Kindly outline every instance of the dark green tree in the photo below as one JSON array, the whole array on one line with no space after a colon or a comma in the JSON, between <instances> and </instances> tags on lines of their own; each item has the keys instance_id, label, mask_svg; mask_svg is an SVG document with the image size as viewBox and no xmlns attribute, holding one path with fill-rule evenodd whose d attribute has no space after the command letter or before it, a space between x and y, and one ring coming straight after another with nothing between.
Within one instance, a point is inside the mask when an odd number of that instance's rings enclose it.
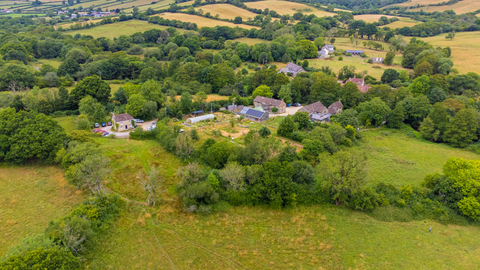
<instances>
[{"instance_id":1,"label":"dark green tree","mask_svg":"<svg viewBox=\"0 0 480 270\"><path fill-rule=\"evenodd\" d=\"M89 95L96 99L99 102L105 105L109 102L111 89L108 83L103 81L99 76L95 75L93 76L87 77L80 81L70 93L70 99L74 104L78 105L79 101L86 96Z\"/></svg>"},{"instance_id":2,"label":"dark green tree","mask_svg":"<svg viewBox=\"0 0 480 270\"><path fill-rule=\"evenodd\" d=\"M454 146L459 147L465 147L469 145L472 141L477 139L477 135L478 123L474 109L461 109L450 121L447 127L445 134L445 140Z\"/></svg>"}]
</instances>

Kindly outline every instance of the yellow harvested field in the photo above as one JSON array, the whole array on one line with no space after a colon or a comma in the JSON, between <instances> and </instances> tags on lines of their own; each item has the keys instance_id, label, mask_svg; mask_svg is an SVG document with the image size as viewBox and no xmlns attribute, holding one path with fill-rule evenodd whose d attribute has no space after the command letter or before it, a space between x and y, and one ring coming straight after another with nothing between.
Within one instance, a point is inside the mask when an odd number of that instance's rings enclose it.
<instances>
[{"instance_id":1,"label":"yellow harvested field","mask_svg":"<svg viewBox=\"0 0 480 270\"><path fill-rule=\"evenodd\" d=\"M267 1L250 2L246 2L247 7L251 8L262 9L268 8L269 10L273 10L282 15L287 14L292 15L299 11L305 14L314 14L319 17L332 16L336 15L336 14L317 9L313 7L304 4L284 1L267 0Z\"/></svg>"},{"instance_id":2,"label":"yellow harvested field","mask_svg":"<svg viewBox=\"0 0 480 270\"><path fill-rule=\"evenodd\" d=\"M428 6L430 4L436 4L446 2L445 0L412 0L399 4L389 5L392 6L408 6L406 7L421 5L427 5L423 7L413 9L409 9L409 11L418 11L422 10L426 12L436 12L434 11L442 12L446 10L453 10L457 14L462 14L472 12L480 9L480 0L462 0L457 3L452 5L436 6Z\"/></svg>"},{"instance_id":3,"label":"yellow harvested field","mask_svg":"<svg viewBox=\"0 0 480 270\"><path fill-rule=\"evenodd\" d=\"M244 24L234 24L234 23L217 20L207 18L199 16L186 14L182 13L163 13L156 15L151 15L154 16L159 16L165 19L174 20L181 20L179 21L187 22L196 23L199 28L204 27L224 26L235 27L237 26L242 28L249 29L253 28L257 29L261 29L259 27L246 25Z\"/></svg>"},{"instance_id":4,"label":"yellow harvested field","mask_svg":"<svg viewBox=\"0 0 480 270\"><path fill-rule=\"evenodd\" d=\"M392 23L382 26L383 27L390 27L391 29L395 29L405 27L411 27L416 25L420 23L421 22L412 19L406 18L400 18L400 21L396 21Z\"/></svg>"},{"instance_id":5,"label":"yellow harvested field","mask_svg":"<svg viewBox=\"0 0 480 270\"><path fill-rule=\"evenodd\" d=\"M193 0L191 1L183 2L178 4L178 6L187 6L191 5L196 1Z\"/></svg>"},{"instance_id":6,"label":"yellow harvested field","mask_svg":"<svg viewBox=\"0 0 480 270\"><path fill-rule=\"evenodd\" d=\"M249 18L254 18L257 14L254 13L244 9L228 4L216 4L212 5L206 5L196 8L197 12L199 9L203 10L203 14L205 14L209 11L212 16L215 16L217 13L221 19L233 19L238 16L243 17L241 18L245 21Z\"/></svg>"},{"instance_id":7,"label":"yellow harvested field","mask_svg":"<svg viewBox=\"0 0 480 270\"><path fill-rule=\"evenodd\" d=\"M459 72L464 74L470 72L478 72L480 69L480 52L479 48L480 40L480 32L464 32L460 33L457 33L453 40L445 39L446 34L443 34L432 37L426 38L421 39L429 43L436 47L438 46L445 47L449 46L452 50L452 54L450 58L454 63L454 68L456 68Z\"/></svg>"},{"instance_id":8,"label":"yellow harvested field","mask_svg":"<svg viewBox=\"0 0 480 270\"><path fill-rule=\"evenodd\" d=\"M381 17L385 17L390 18L398 17L399 18L398 16L385 15L379 14L366 14L362 15L355 15L354 18L356 20L362 20L368 23L377 22L378 22Z\"/></svg>"}]
</instances>

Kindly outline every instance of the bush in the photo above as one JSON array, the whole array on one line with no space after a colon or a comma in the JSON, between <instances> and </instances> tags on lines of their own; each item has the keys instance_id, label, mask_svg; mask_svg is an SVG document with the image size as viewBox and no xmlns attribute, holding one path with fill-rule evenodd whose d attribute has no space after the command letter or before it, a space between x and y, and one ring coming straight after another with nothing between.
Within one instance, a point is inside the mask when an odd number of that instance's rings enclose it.
<instances>
[{"instance_id":1,"label":"bush","mask_svg":"<svg viewBox=\"0 0 480 270\"><path fill-rule=\"evenodd\" d=\"M372 64L373 64L373 60L371 59L370 58L367 62L367 63Z\"/></svg>"},{"instance_id":2,"label":"bush","mask_svg":"<svg viewBox=\"0 0 480 270\"><path fill-rule=\"evenodd\" d=\"M277 113L278 112L278 108L277 107L273 107L272 110L273 113Z\"/></svg>"},{"instance_id":3,"label":"bush","mask_svg":"<svg viewBox=\"0 0 480 270\"><path fill-rule=\"evenodd\" d=\"M79 119L79 120L77 124L77 129L80 130L90 130L90 129L92 126L91 122L86 118L83 118Z\"/></svg>"},{"instance_id":4,"label":"bush","mask_svg":"<svg viewBox=\"0 0 480 270\"><path fill-rule=\"evenodd\" d=\"M31 251L25 252L25 254L21 256L13 256L9 257L6 261L0 263L0 269L6 269L4 270L13 269L11 270L18 269L79 269L80 265L79 259L74 257L71 252L64 249L57 248L53 248L47 249L41 247Z\"/></svg>"},{"instance_id":5,"label":"bush","mask_svg":"<svg viewBox=\"0 0 480 270\"><path fill-rule=\"evenodd\" d=\"M343 61L343 57L341 55L338 59L338 61Z\"/></svg>"}]
</instances>

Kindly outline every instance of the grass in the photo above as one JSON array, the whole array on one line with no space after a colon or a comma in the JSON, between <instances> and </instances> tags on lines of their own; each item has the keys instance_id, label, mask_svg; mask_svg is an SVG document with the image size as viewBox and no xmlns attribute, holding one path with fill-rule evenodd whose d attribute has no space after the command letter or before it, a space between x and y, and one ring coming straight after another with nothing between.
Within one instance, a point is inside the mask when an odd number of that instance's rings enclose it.
<instances>
[{"instance_id":1,"label":"grass","mask_svg":"<svg viewBox=\"0 0 480 270\"><path fill-rule=\"evenodd\" d=\"M84 195L65 181L63 177L63 172L60 168L53 166L31 164L23 166L10 166L2 164L0 168L0 257L11 247L17 243L20 239L40 233L43 233L49 222L67 214L79 203L85 199Z\"/></svg>"},{"instance_id":2,"label":"grass","mask_svg":"<svg viewBox=\"0 0 480 270\"><path fill-rule=\"evenodd\" d=\"M53 67L58 69L58 68L62 63L63 62L55 59L40 59L36 62L32 62L31 64L35 67L36 67L40 68L43 64L49 64L53 66Z\"/></svg>"},{"instance_id":3,"label":"grass","mask_svg":"<svg viewBox=\"0 0 480 270\"><path fill-rule=\"evenodd\" d=\"M477 0L462 0L464 1L460 1L457 3L452 5L436 6L430 6L413 9L410 10L416 12L422 10L425 12L442 12L448 10L452 10L457 14L463 14L473 12L479 9L480 9L480 2ZM438 2L442 2L444 1L440 1Z\"/></svg>"},{"instance_id":4,"label":"grass","mask_svg":"<svg viewBox=\"0 0 480 270\"><path fill-rule=\"evenodd\" d=\"M399 18L396 16L387 15L379 14L365 14L363 15L355 15L354 18L356 20L363 20L368 23L377 22L378 22L381 17L393 18L395 17Z\"/></svg>"},{"instance_id":5,"label":"grass","mask_svg":"<svg viewBox=\"0 0 480 270\"><path fill-rule=\"evenodd\" d=\"M151 29L159 29L163 30L168 28L167 26L163 26L149 23L145 21L135 20L128 20L130 21L116 22L118 23L108 24L88 29L84 29L64 32L67 34L74 35L78 33L82 35L90 35L95 38L102 37L106 37L112 39L121 35L131 35L137 32L144 32ZM184 30L182 29L176 29L183 34ZM121 31L118 30L121 29Z\"/></svg>"},{"instance_id":6,"label":"grass","mask_svg":"<svg viewBox=\"0 0 480 270\"><path fill-rule=\"evenodd\" d=\"M211 19L199 16L181 13L162 13L158 15L152 15L155 16L159 16L165 18L163 19L178 20L185 22L197 23L198 28L205 27L223 26L236 27L236 26L247 29L255 28L256 29L260 29L259 27L242 24L234 24L234 23Z\"/></svg>"},{"instance_id":7,"label":"grass","mask_svg":"<svg viewBox=\"0 0 480 270\"><path fill-rule=\"evenodd\" d=\"M253 38L249 38L243 37L245 38L238 38L231 41L236 42L238 42L245 43L249 45L254 45L260 43L270 43L271 41L260 39Z\"/></svg>"},{"instance_id":8,"label":"grass","mask_svg":"<svg viewBox=\"0 0 480 270\"><path fill-rule=\"evenodd\" d=\"M381 27L390 27L391 29L395 29L405 27L412 27L420 23L421 22L408 18L400 18L400 20L383 26Z\"/></svg>"},{"instance_id":9,"label":"grass","mask_svg":"<svg viewBox=\"0 0 480 270\"><path fill-rule=\"evenodd\" d=\"M154 209L145 209L153 218L146 218L144 212L131 210L117 222L115 227L87 265L94 269L120 268L125 269L347 269L351 268L362 269L473 269L480 263L480 259L477 255L477 244L480 239L477 227L446 226L430 221L419 221L403 223L397 222L381 222L373 219L363 213L351 211L341 207L325 206L300 207L289 210L279 211L257 207L243 207L231 208L224 212L211 215L196 215L179 213L173 205L163 205ZM432 233L428 234L429 227L433 227Z\"/></svg>"},{"instance_id":10,"label":"grass","mask_svg":"<svg viewBox=\"0 0 480 270\"><path fill-rule=\"evenodd\" d=\"M165 183L161 202L154 208L148 208L138 204L129 204L124 215L116 222L114 227L84 266L91 269L296 269L473 269L480 263L478 253L478 227L444 225L428 220L405 222L381 222L362 212L352 211L340 206L321 205L297 207L278 211L264 207L230 207L221 212L208 215L197 215L180 212L180 203L170 187L180 180L174 174L181 165L180 161L154 141L142 141L102 138L96 138L102 150L111 160L113 169L111 179L105 184L109 189L133 200L143 202L145 196L137 174L145 168L159 167ZM395 131L384 129L363 132L365 142L359 147L368 151L368 182L382 181L398 185L419 183L427 173L438 171L449 156L454 156L473 159L480 156L459 149L455 149L443 144L435 144L406 136L407 130ZM212 127L226 131L230 115L216 113L219 123L198 124L200 139L197 145L207 138ZM269 127L278 125L283 117L276 117L265 122ZM259 128L260 124L254 123L251 128ZM66 125L67 119L63 119L62 126ZM430 226L434 231L428 233ZM217 140L227 139L220 136ZM384 137L386 130L390 134ZM236 127L237 133L242 131Z\"/></svg>"},{"instance_id":11,"label":"grass","mask_svg":"<svg viewBox=\"0 0 480 270\"><path fill-rule=\"evenodd\" d=\"M314 14L319 17L334 16L335 13L328 12L321 10L315 8L304 4L286 1L266 0L267 1L249 2L244 3L250 8L263 9L268 8L275 11L279 14L283 15L287 14L292 15L297 12L300 11L305 14Z\"/></svg>"},{"instance_id":12,"label":"grass","mask_svg":"<svg viewBox=\"0 0 480 270\"><path fill-rule=\"evenodd\" d=\"M205 5L198 8L196 9L202 9L205 15L208 11L214 17L217 13L221 19L233 19L238 16L243 17L241 18L245 21L249 18L254 18L257 14L254 13L249 11L229 4L215 4L213 5Z\"/></svg>"},{"instance_id":13,"label":"grass","mask_svg":"<svg viewBox=\"0 0 480 270\"><path fill-rule=\"evenodd\" d=\"M452 54L450 58L453 62L456 69L461 73L467 73L473 71L478 71L480 67L480 52L478 44L480 43L480 32L464 32L460 33L456 33L454 40L447 39L445 38L446 34L437 35L433 37L423 38L421 39L433 45L434 49L439 46L443 47L450 46L452 50Z\"/></svg>"},{"instance_id":14,"label":"grass","mask_svg":"<svg viewBox=\"0 0 480 270\"><path fill-rule=\"evenodd\" d=\"M457 157L471 160L476 159L480 159L480 155L461 149L451 147L445 144L439 144L414 138L406 134L412 131L406 130L398 130L383 128L375 131L362 132L365 142L360 148L364 150L368 155L368 175L367 182L372 184L382 182L399 186L408 185L416 185L423 181L425 175L436 172L441 173L443 165L450 157Z\"/></svg>"}]
</instances>

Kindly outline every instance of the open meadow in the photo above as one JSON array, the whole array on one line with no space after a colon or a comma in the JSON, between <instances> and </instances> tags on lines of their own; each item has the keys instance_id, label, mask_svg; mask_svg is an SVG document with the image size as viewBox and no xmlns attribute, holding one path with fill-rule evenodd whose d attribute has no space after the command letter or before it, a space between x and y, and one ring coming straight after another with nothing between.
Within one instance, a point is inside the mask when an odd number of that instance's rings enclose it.
<instances>
[{"instance_id":1,"label":"open meadow","mask_svg":"<svg viewBox=\"0 0 480 270\"><path fill-rule=\"evenodd\" d=\"M164 150L154 141L115 140L102 138L97 140L114 164L113 178L106 184L111 190L131 199L141 201L144 195L136 173L146 167L160 167L166 185L161 204L154 208L146 208L139 205L129 205L126 214L116 222L115 229L111 231L86 265L92 269L120 268L129 269L332 269L358 268L363 269L473 269L480 261L478 242L480 238L477 226L443 225L434 221L384 222L375 219L364 213L336 206L323 205L317 206L303 206L282 210L275 210L263 207L230 207L219 213L203 215L181 213L179 202L168 186L179 182L174 172L182 165L178 159ZM475 157L467 152L418 140L407 136L404 131L392 132L388 137L380 134L386 130L364 132L365 141L362 147L371 152L369 158L369 171L378 179L391 172L404 184L416 184L423 179L423 174L438 171L448 156ZM393 170L388 163L401 163ZM386 170L380 171L374 166L385 166ZM429 235L428 228L433 226L433 232ZM378 159L371 157L374 152ZM206 135L200 130L201 137ZM389 177L385 182L392 181Z\"/></svg>"},{"instance_id":2,"label":"open meadow","mask_svg":"<svg viewBox=\"0 0 480 270\"><path fill-rule=\"evenodd\" d=\"M333 16L336 14L334 13L328 12L321 10L315 8L304 4L278 0L280 1L272 0L265 0L267 1L248 2L244 3L250 8L263 9L267 8L275 11L279 14L283 15L287 14L292 15L297 12L301 12L305 14L314 14L318 17Z\"/></svg>"},{"instance_id":3,"label":"open meadow","mask_svg":"<svg viewBox=\"0 0 480 270\"><path fill-rule=\"evenodd\" d=\"M393 22L389 24L382 26L382 28L385 27L390 27L391 29L395 29L405 27L412 27L422 22L418 21L409 18L399 17L397 17L401 20Z\"/></svg>"},{"instance_id":4,"label":"open meadow","mask_svg":"<svg viewBox=\"0 0 480 270\"><path fill-rule=\"evenodd\" d=\"M242 24L236 24L229 22L206 18L201 16L187 14L181 13L170 13L166 13L162 13L157 15L151 15L153 16L159 16L165 19L174 20L178 20L186 22L196 23L199 28L203 27L226 26L233 27L237 27L237 26L242 28L249 29L255 28L256 29L260 29L260 27L253 26Z\"/></svg>"},{"instance_id":5,"label":"open meadow","mask_svg":"<svg viewBox=\"0 0 480 270\"><path fill-rule=\"evenodd\" d=\"M64 32L73 36L73 35L77 34L86 35L90 35L95 38L102 37L106 37L112 39L121 35L131 35L137 32L144 32L151 29L159 29L163 30L168 28L167 26L163 26L149 23L145 21L135 20L131 20L127 21L119 22L111 24L107 24L89 29L84 29ZM179 32L183 33L186 30L177 28ZM118 31L119 28L122 31Z\"/></svg>"},{"instance_id":6,"label":"open meadow","mask_svg":"<svg viewBox=\"0 0 480 270\"><path fill-rule=\"evenodd\" d=\"M63 171L58 167L54 166L29 164L20 166L0 165L0 257L11 247L17 243L20 239L37 234L43 233L49 222L67 214L78 204L84 200L86 196L64 180Z\"/></svg>"},{"instance_id":7,"label":"open meadow","mask_svg":"<svg viewBox=\"0 0 480 270\"><path fill-rule=\"evenodd\" d=\"M199 9L203 10L203 14L206 14L208 12L213 16L217 15L218 13L220 19L233 19L238 16L242 17L242 18L245 22L249 18L253 19L257 14L254 13L244 9L228 4L215 4L213 5L206 5L196 8L196 11L200 10Z\"/></svg>"},{"instance_id":8,"label":"open meadow","mask_svg":"<svg viewBox=\"0 0 480 270\"><path fill-rule=\"evenodd\" d=\"M454 64L453 68L457 69L462 75L471 71L476 72L480 69L480 52L479 48L480 40L480 32L466 32L456 33L454 40L447 39L444 37L448 34L443 34L431 37L421 39L433 45L433 47L442 46L440 47L445 47L449 46L452 50L452 54L450 58Z\"/></svg>"},{"instance_id":9,"label":"open meadow","mask_svg":"<svg viewBox=\"0 0 480 270\"><path fill-rule=\"evenodd\" d=\"M457 14L463 14L473 12L480 9L480 1L476 0L461 0L463 1L459 1L456 3L451 5L437 6L428 6L419 8L413 9L411 9L411 11L416 12L423 10L425 12L442 12L448 10L452 10Z\"/></svg>"},{"instance_id":10,"label":"open meadow","mask_svg":"<svg viewBox=\"0 0 480 270\"><path fill-rule=\"evenodd\" d=\"M359 148L366 152L368 156L367 164L368 168L367 182L370 184L376 184L382 182L388 184L392 184L400 187L404 185L417 185L424 179L425 175L437 172L441 174L443 166L448 159L452 157L457 157L471 160L480 159L480 155L462 149L454 148L445 144L435 143L413 136L414 132L411 128L399 130L384 128L378 130L362 132L364 136L364 143Z\"/></svg>"}]
</instances>

